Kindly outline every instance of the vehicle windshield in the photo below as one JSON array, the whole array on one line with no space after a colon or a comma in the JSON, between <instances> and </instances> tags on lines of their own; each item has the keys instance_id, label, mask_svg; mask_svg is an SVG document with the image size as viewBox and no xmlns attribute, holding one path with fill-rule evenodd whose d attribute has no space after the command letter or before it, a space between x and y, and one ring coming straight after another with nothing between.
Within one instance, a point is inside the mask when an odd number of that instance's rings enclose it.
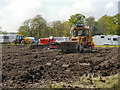
<instances>
[{"instance_id":1,"label":"vehicle windshield","mask_svg":"<svg viewBox=\"0 0 120 90\"><path fill-rule=\"evenodd\" d=\"M78 36L81 36L83 32L83 30L79 30L78 32Z\"/></svg>"},{"instance_id":2,"label":"vehicle windshield","mask_svg":"<svg viewBox=\"0 0 120 90\"><path fill-rule=\"evenodd\" d=\"M73 36L76 37L78 35L78 31L76 30L73 31Z\"/></svg>"},{"instance_id":3,"label":"vehicle windshield","mask_svg":"<svg viewBox=\"0 0 120 90\"><path fill-rule=\"evenodd\" d=\"M24 39L24 36L17 36L16 39Z\"/></svg>"},{"instance_id":4,"label":"vehicle windshield","mask_svg":"<svg viewBox=\"0 0 120 90\"><path fill-rule=\"evenodd\" d=\"M17 36L16 39L19 39L19 36Z\"/></svg>"},{"instance_id":5,"label":"vehicle windshield","mask_svg":"<svg viewBox=\"0 0 120 90\"><path fill-rule=\"evenodd\" d=\"M77 36L81 36L83 34L83 30L74 30L73 32L73 36L76 37Z\"/></svg>"},{"instance_id":6,"label":"vehicle windshield","mask_svg":"<svg viewBox=\"0 0 120 90\"><path fill-rule=\"evenodd\" d=\"M24 39L24 36L21 36L21 39Z\"/></svg>"}]
</instances>

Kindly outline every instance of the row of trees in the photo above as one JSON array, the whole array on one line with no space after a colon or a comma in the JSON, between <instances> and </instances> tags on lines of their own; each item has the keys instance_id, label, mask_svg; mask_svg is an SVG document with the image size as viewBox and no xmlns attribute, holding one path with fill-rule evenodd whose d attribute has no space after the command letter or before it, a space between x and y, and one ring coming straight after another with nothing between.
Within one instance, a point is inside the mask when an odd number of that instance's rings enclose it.
<instances>
[{"instance_id":1,"label":"row of trees","mask_svg":"<svg viewBox=\"0 0 120 90\"><path fill-rule=\"evenodd\" d=\"M70 31L72 27L74 27L75 24L82 24L89 27L92 31L92 35L101 34L110 34L114 35L115 34L119 34L118 23L118 16L120 16L120 14L114 15L116 16L111 16L105 15L102 17L97 21L96 22L94 17L92 17L86 18L84 15L80 14L76 14L69 17L71 18L67 21L61 22L63 21L55 21L48 23L47 22L41 15L38 15L31 19L24 21L23 25L19 27L18 32L18 34L21 34L25 36L32 36L36 38L47 37L49 37L51 35L57 37L66 36L70 36Z\"/></svg>"},{"instance_id":2,"label":"row of trees","mask_svg":"<svg viewBox=\"0 0 120 90\"><path fill-rule=\"evenodd\" d=\"M1 30L2 28L0 25L0 34L8 34L8 32L7 31L3 31Z\"/></svg>"},{"instance_id":3,"label":"row of trees","mask_svg":"<svg viewBox=\"0 0 120 90\"><path fill-rule=\"evenodd\" d=\"M70 28L71 23L70 25L67 21L63 22L59 21L54 21L49 23L45 22L47 21L40 16L42 15L37 15L37 16L31 19L25 21L22 26L20 26L18 30L18 34L21 34L25 36L32 36L36 38L49 37L50 35L59 37L60 35L60 37L63 36L69 36L70 32L69 34Z\"/></svg>"},{"instance_id":4,"label":"row of trees","mask_svg":"<svg viewBox=\"0 0 120 90\"><path fill-rule=\"evenodd\" d=\"M113 34L111 35L119 34L118 23L118 18L120 15L120 14L118 14L114 16L109 16L105 15L99 19L96 23L97 23L96 26L98 30L98 32L100 32L102 34Z\"/></svg>"},{"instance_id":5,"label":"row of trees","mask_svg":"<svg viewBox=\"0 0 120 90\"><path fill-rule=\"evenodd\" d=\"M119 36L120 32L119 34L118 23L118 17L120 17L120 14L119 14L112 16L105 15L101 17L98 21L97 20L96 22L94 17L85 18L85 16L81 14L75 14L77 15L72 15L69 20L69 22L74 23L80 23L84 25L89 27L89 29L90 27L92 31L92 35L101 34L105 34L105 35L109 34L114 35L118 34Z\"/></svg>"}]
</instances>

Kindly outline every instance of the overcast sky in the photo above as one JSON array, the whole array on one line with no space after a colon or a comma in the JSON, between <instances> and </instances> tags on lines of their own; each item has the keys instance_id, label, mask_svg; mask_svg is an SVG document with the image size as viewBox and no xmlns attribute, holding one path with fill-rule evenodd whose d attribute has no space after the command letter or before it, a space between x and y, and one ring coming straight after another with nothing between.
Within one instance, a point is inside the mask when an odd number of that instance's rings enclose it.
<instances>
[{"instance_id":1,"label":"overcast sky","mask_svg":"<svg viewBox=\"0 0 120 90\"><path fill-rule=\"evenodd\" d=\"M86 17L93 16L94 16L97 21L100 17L101 17L106 14L112 16L118 13L118 1L120 0L0 0L0 26L3 28L0 30L10 32L17 32L18 28L22 25L25 20L32 18L39 14L49 22L59 20L64 21L69 19L71 15L78 13L85 15Z\"/></svg>"}]
</instances>

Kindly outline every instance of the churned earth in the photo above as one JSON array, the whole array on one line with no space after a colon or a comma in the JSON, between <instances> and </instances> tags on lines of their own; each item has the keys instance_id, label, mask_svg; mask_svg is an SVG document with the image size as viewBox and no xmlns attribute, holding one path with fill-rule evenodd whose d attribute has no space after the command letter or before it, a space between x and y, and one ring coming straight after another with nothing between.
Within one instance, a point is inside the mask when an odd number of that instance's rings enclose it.
<instances>
[{"instance_id":1,"label":"churned earth","mask_svg":"<svg viewBox=\"0 0 120 90\"><path fill-rule=\"evenodd\" d=\"M61 52L60 50L56 49L43 49L39 46L40 47L32 46L19 46L3 45L2 48L2 86L6 88L32 88L51 87L53 86L49 86L55 82L58 83L63 83L61 84L65 87L70 87L70 84L75 82L80 81L80 77L84 76L83 75L87 77L87 76L91 74L95 77L101 76L105 77L117 74L120 69L120 65L118 65L118 48L108 48L110 47L104 48L96 48L92 51L85 51L82 53L77 53L73 52L69 53ZM89 78L91 78L90 75Z\"/></svg>"}]
</instances>

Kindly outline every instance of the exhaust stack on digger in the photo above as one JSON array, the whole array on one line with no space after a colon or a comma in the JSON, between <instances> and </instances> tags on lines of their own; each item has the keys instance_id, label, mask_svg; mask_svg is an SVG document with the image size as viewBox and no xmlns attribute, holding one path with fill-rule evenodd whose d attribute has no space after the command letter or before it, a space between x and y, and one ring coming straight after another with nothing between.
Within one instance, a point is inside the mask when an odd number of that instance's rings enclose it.
<instances>
[{"instance_id":1,"label":"exhaust stack on digger","mask_svg":"<svg viewBox=\"0 0 120 90\"><path fill-rule=\"evenodd\" d=\"M77 26L73 29L72 34L72 35L73 36L69 37L69 41L65 41L60 43L62 44L58 45L58 48L62 50L63 51L68 51L66 52L71 51L75 51L80 52L84 51L84 48L89 48L91 51L94 46L93 39L90 34L90 30L91 31L88 27L87 29L85 26L78 25L80 26Z\"/></svg>"}]
</instances>

